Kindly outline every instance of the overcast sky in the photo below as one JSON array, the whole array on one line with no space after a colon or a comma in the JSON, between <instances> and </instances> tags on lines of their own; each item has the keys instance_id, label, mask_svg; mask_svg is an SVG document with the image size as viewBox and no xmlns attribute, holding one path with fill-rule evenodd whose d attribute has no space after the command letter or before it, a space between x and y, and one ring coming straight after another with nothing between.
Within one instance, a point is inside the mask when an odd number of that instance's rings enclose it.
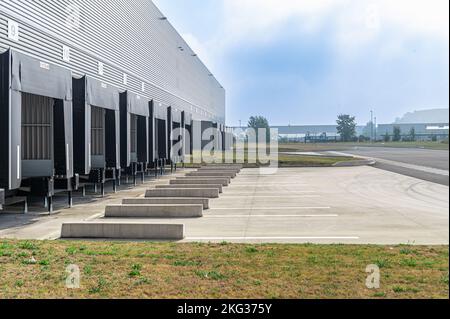
<instances>
[{"instance_id":1,"label":"overcast sky","mask_svg":"<svg viewBox=\"0 0 450 319\"><path fill-rule=\"evenodd\" d=\"M155 4L160 8L227 90L227 125L238 125L240 119L244 125L251 115L265 115L273 125L302 124L334 124L338 114L346 113L356 116L359 124L365 124L370 118L370 109L374 108L380 123L390 123L407 112L431 108L449 107L449 0L443 0L154 0Z\"/></svg>"}]
</instances>

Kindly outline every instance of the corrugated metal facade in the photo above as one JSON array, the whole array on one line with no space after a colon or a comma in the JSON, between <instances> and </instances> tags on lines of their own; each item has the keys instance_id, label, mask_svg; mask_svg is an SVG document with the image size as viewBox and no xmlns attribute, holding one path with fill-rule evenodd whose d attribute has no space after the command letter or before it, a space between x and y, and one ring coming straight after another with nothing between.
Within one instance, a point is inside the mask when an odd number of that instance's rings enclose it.
<instances>
[{"instance_id":1,"label":"corrugated metal facade","mask_svg":"<svg viewBox=\"0 0 450 319\"><path fill-rule=\"evenodd\" d=\"M204 65L158 9L151 0L136 0L130 1L114 0L0 0L0 51L11 47L43 60L71 69L75 76L89 75L102 81L164 103L178 109L192 113L194 119L225 123L225 90ZM12 34L16 22L19 28L18 39Z\"/></svg>"}]
</instances>

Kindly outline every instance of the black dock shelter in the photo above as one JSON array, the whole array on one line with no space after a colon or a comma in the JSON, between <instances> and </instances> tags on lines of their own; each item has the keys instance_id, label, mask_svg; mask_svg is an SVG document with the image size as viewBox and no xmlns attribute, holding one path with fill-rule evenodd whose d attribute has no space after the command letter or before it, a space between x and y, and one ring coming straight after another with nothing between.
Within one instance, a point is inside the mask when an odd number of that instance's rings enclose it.
<instances>
[{"instance_id":1,"label":"black dock shelter","mask_svg":"<svg viewBox=\"0 0 450 319\"><path fill-rule=\"evenodd\" d=\"M202 136L201 141L202 139L202 149L203 149L210 143L214 141L214 135L212 135L213 130L215 127L214 128L214 123L210 121L201 121L201 132ZM210 134L207 134L207 131L211 129Z\"/></svg>"},{"instance_id":2,"label":"black dock shelter","mask_svg":"<svg viewBox=\"0 0 450 319\"><path fill-rule=\"evenodd\" d=\"M10 49L0 55L0 142L1 147L0 158L0 188L4 188L8 196L14 197L19 195L44 197L50 213L53 209L52 198L57 192L68 191L70 205L72 191L77 188L73 164L72 107L72 74L69 70Z\"/></svg>"},{"instance_id":3,"label":"black dock shelter","mask_svg":"<svg viewBox=\"0 0 450 319\"><path fill-rule=\"evenodd\" d=\"M148 120L150 116L149 104L149 100L139 95L127 91L120 94L120 146L120 154L121 168L127 179L132 176L134 185L136 185L136 176L140 174L143 183L149 162L149 147L148 139L149 135Z\"/></svg>"},{"instance_id":4,"label":"black dock shelter","mask_svg":"<svg viewBox=\"0 0 450 319\"><path fill-rule=\"evenodd\" d=\"M219 124L219 129L218 134L221 145L220 144L220 149L221 151L225 151L226 149L226 140L225 125L221 124Z\"/></svg>"},{"instance_id":5,"label":"black dock shelter","mask_svg":"<svg viewBox=\"0 0 450 319\"><path fill-rule=\"evenodd\" d=\"M182 157L183 153L182 148L177 152L173 152L174 146L178 143L182 143L183 135L178 133L182 133L183 125L183 116L181 111L172 107L169 107L168 112L169 119L168 122L168 134L169 158L172 170L177 168L177 164L182 163Z\"/></svg>"},{"instance_id":6,"label":"black dock shelter","mask_svg":"<svg viewBox=\"0 0 450 319\"><path fill-rule=\"evenodd\" d=\"M169 159L169 140L167 136L169 124L169 106L157 101L150 101L149 133L149 155L151 163L149 165L155 172L156 177L159 173L163 176L166 164Z\"/></svg>"},{"instance_id":7,"label":"black dock shelter","mask_svg":"<svg viewBox=\"0 0 450 319\"><path fill-rule=\"evenodd\" d=\"M120 177L120 108L119 89L90 77L85 76L78 79L73 79L73 108L74 114L73 118L74 140L74 158L75 162L74 166L75 172L80 175L81 186L94 185L97 190L97 185L101 185L101 193L103 197L105 193L105 184L112 181L113 187L113 191L116 192L116 184Z\"/></svg>"},{"instance_id":8,"label":"black dock shelter","mask_svg":"<svg viewBox=\"0 0 450 319\"><path fill-rule=\"evenodd\" d=\"M184 111L182 113L182 124L184 128L183 133L183 162L184 164L186 160L186 156L191 156L193 153L193 118L191 113Z\"/></svg>"},{"instance_id":9,"label":"black dock shelter","mask_svg":"<svg viewBox=\"0 0 450 319\"><path fill-rule=\"evenodd\" d=\"M0 210L4 209L3 208L4 203L5 205L5 193L4 189L0 189Z\"/></svg>"},{"instance_id":10,"label":"black dock shelter","mask_svg":"<svg viewBox=\"0 0 450 319\"><path fill-rule=\"evenodd\" d=\"M216 152L220 152L223 151L222 142L221 132L222 128L221 124L217 123L218 122L213 122L214 134L214 147Z\"/></svg>"}]
</instances>

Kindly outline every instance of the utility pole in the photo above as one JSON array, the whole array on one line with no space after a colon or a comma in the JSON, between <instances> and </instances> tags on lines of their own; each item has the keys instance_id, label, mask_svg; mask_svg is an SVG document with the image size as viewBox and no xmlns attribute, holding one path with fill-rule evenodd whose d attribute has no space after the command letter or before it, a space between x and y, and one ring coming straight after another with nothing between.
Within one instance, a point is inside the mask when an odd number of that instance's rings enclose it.
<instances>
[{"instance_id":1,"label":"utility pole","mask_svg":"<svg viewBox=\"0 0 450 319\"><path fill-rule=\"evenodd\" d=\"M371 142L373 142L374 138L374 114L373 110L370 111L371 115L371 121L370 123L371 131L370 135L371 133Z\"/></svg>"},{"instance_id":2,"label":"utility pole","mask_svg":"<svg viewBox=\"0 0 450 319\"><path fill-rule=\"evenodd\" d=\"M377 117L375 117L374 122L374 127L375 135L374 133L375 137L375 144L377 141L377 132L378 134L377 129Z\"/></svg>"}]
</instances>

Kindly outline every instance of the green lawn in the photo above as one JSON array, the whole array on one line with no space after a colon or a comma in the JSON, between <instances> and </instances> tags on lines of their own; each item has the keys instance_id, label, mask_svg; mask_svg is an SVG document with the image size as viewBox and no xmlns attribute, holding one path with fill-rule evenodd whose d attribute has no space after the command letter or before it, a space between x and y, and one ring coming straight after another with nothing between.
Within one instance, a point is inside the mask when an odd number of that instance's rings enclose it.
<instances>
[{"instance_id":1,"label":"green lawn","mask_svg":"<svg viewBox=\"0 0 450 319\"><path fill-rule=\"evenodd\" d=\"M448 272L448 246L423 247L419 246L394 246L310 245L274 245L202 244L99 242L40 241L15 241L5 240L0 242L0 298L438 298L449 299ZM78 265L81 273L81 289L67 289L65 285L66 267L72 264ZM369 264L377 264L381 271L381 288L374 290L368 289L365 284L368 275L365 271Z\"/></svg>"}]
</instances>

